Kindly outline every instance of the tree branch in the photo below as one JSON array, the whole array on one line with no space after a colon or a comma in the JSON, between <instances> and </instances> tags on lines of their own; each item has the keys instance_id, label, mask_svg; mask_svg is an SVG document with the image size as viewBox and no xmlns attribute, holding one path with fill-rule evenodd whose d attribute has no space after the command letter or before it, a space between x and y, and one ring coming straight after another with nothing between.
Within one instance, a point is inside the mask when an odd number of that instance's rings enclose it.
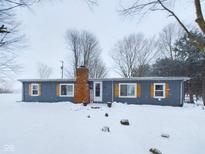
<instances>
[{"instance_id":1,"label":"tree branch","mask_svg":"<svg viewBox=\"0 0 205 154\"><path fill-rule=\"evenodd\" d=\"M202 11L201 6L200 0L195 0L195 4L196 14L197 17L196 20L195 20L198 25L203 33L205 34L205 21L204 20Z\"/></svg>"},{"instance_id":2,"label":"tree branch","mask_svg":"<svg viewBox=\"0 0 205 154\"><path fill-rule=\"evenodd\" d=\"M157 0L162 7L163 9L169 13L170 13L170 15L174 17L181 26L185 31L190 39L192 40L192 42L196 44L203 52L205 55L205 49L204 51L205 47L205 42L191 33L182 22L175 13L164 5L161 1L162 0ZM198 10L199 16L201 13L202 16L201 8L201 7L199 7L200 9ZM196 1L194 2L199 1L198 5L200 6L200 1L198 0L194 0ZM204 19L201 26L203 27L203 25ZM201 19L200 17L200 21L197 21L201 23ZM202 19L203 19L203 15L202 17L201 15Z\"/></svg>"}]
</instances>

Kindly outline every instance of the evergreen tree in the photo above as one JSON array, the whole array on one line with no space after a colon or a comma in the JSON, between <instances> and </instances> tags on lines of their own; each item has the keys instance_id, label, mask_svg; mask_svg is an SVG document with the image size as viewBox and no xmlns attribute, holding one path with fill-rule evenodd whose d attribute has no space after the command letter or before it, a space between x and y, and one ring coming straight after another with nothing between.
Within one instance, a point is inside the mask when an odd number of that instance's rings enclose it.
<instances>
[{"instance_id":1,"label":"evergreen tree","mask_svg":"<svg viewBox=\"0 0 205 154\"><path fill-rule=\"evenodd\" d=\"M190 40L186 34L185 34L176 41L174 45L174 50L176 54L176 59L168 59L170 58L158 59L156 62L153 66L153 75L160 76L187 76L191 78L191 80L187 82L186 81L185 88L186 92L189 94L190 98L190 103L194 103L193 95L200 96L202 96L204 104L205 106L205 56L200 52L200 48ZM193 32L193 35L195 35L199 38L205 40L205 39L202 34L201 34L197 32Z\"/></svg>"}]
</instances>

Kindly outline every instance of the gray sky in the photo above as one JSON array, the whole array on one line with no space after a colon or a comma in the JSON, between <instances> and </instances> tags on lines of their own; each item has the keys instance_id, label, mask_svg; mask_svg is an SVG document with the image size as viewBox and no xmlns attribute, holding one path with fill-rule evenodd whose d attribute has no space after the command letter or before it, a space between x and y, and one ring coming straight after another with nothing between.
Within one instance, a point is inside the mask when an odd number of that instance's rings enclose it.
<instances>
[{"instance_id":1,"label":"gray sky","mask_svg":"<svg viewBox=\"0 0 205 154\"><path fill-rule=\"evenodd\" d=\"M61 0L61 1L49 3L45 2L33 6L31 11L27 9L19 10L18 19L22 24L22 29L26 35L28 41L27 42L28 47L17 52L19 55L18 62L24 67L17 77L18 78L38 78L37 71L37 63L45 63L53 68L52 78L60 78L60 60L71 61L71 57L68 56L69 50L67 49L64 37L65 33L68 29L87 30L92 32L99 40L102 50L102 57L109 70L109 77L114 77L118 76L113 70L113 63L109 54L114 45L118 40L131 33L142 33L149 37L156 35L160 32L163 27L169 23L175 21L171 18L167 18L167 14L154 12L150 15L141 20L136 16L134 17L124 17L119 15L117 11L119 8L119 0L99 0L99 5L94 7L92 11L83 0ZM187 24L194 23L194 6L191 0L187 0L186 3L182 2L177 4L175 9L180 18ZM72 68L64 68L68 70Z\"/></svg>"}]
</instances>

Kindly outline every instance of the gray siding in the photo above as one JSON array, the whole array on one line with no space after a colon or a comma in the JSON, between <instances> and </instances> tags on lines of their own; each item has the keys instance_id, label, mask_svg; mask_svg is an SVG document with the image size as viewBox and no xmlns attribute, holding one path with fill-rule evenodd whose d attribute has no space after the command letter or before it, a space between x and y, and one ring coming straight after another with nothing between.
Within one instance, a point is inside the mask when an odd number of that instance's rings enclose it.
<instances>
[{"instance_id":1,"label":"gray siding","mask_svg":"<svg viewBox=\"0 0 205 154\"><path fill-rule=\"evenodd\" d=\"M184 85L182 84L182 91L181 88L181 83L184 81L176 80L162 81L158 80L154 81L145 80L135 81L126 81L102 81L103 83L103 101L101 102L94 102L97 103L103 103L112 102L112 94L113 96L113 101L117 102L121 102L129 104L144 104L161 105L180 106L183 98L184 98L184 88L183 90ZM23 93L22 95L23 101L30 102L37 102L35 101L42 102L52 102L65 101L69 101L74 102L74 98L72 97L62 97L56 96L56 84L59 83L59 82L54 82L49 81L51 82L41 82L42 88L42 95L40 96L29 96L29 84L32 82L24 82L23 85ZM123 98L115 97L115 84L117 83L140 83L141 85L141 97L137 98ZM151 83L165 83L165 82L169 84L170 91L169 92L169 97L160 100L155 98L150 97L150 87ZM89 82L91 90L93 87L93 81ZM75 82L70 82L66 81L68 82L60 82L61 83L73 83ZM113 93L112 90L112 82L113 82ZM182 98L181 96L182 93Z\"/></svg>"},{"instance_id":2,"label":"gray siding","mask_svg":"<svg viewBox=\"0 0 205 154\"><path fill-rule=\"evenodd\" d=\"M64 97L56 96L56 85L62 83L75 83L73 82L59 82L61 83L55 82L40 82L41 86L41 96L29 96L29 86L30 82L24 82L23 85L23 101L28 102L52 102L65 101L69 101L73 102L74 101L73 97ZM34 83L36 83L35 81Z\"/></svg>"},{"instance_id":3,"label":"gray siding","mask_svg":"<svg viewBox=\"0 0 205 154\"><path fill-rule=\"evenodd\" d=\"M112 91L112 81L104 81L103 84L103 103L110 102L112 102L112 93L113 95L113 101L117 102L121 102L129 104L145 104L160 105L179 106L180 106L181 102L181 94L184 92L182 88L182 93L181 92L181 83L182 81L175 80L165 81L149 81L145 80L147 81L113 81L113 94ZM114 93L115 84L119 84L117 83L140 83L141 85L141 97L135 98L125 98L115 97L115 91ZM156 98L151 97L150 94L150 89L151 83L165 83L165 82L169 84L170 91L169 92L169 97L160 100Z\"/></svg>"}]
</instances>

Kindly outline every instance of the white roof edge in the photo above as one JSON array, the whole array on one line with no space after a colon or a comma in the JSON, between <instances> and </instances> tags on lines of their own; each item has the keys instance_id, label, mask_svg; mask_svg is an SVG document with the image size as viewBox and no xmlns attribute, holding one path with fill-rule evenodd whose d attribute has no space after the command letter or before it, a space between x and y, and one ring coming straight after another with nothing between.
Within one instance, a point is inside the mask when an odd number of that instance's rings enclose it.
<instances>
[{"instance_id":1,"label":"white roof edge","mask_svg":"<svg viewBox=\"0 0 205 154\"><path fill-rule=\"evenodd\" d=\"M142 80L179 80L186 81L192 79L188 77L133 77L131 78L110 78L94 79L89 79L89 81L101 81L99 80L104 81L127 81ZM71 81L69 82L73 81L72 82L76 80L74 79L20 79L17 81L24 82L64 82Z\"/></svg>"},{"instance_id":2,"label":"white roof edge","mask_svg":"<svg viewBox=\"0 0 205 154\"><path fill-rule=\"evenodd\" d=\"M186 81L192 79L188 77L133 77L131 78L111 78L97 79L89 79L92 81L100 80L107 81L127 81L142 80L179 80Z\"/></svg>"},{"instance_id":3,"label":"white roof edge","mask_svg":"<svg viewBox=\"0 0 205 154\"><path fill-rule=\"evenodd\" d=\"M65 81L63 82L70 81L75 81L75 79L20 79L17 81L24 82L54 82L57 81L55 82L61 81Z\"/></svg>"}]
</instances>

